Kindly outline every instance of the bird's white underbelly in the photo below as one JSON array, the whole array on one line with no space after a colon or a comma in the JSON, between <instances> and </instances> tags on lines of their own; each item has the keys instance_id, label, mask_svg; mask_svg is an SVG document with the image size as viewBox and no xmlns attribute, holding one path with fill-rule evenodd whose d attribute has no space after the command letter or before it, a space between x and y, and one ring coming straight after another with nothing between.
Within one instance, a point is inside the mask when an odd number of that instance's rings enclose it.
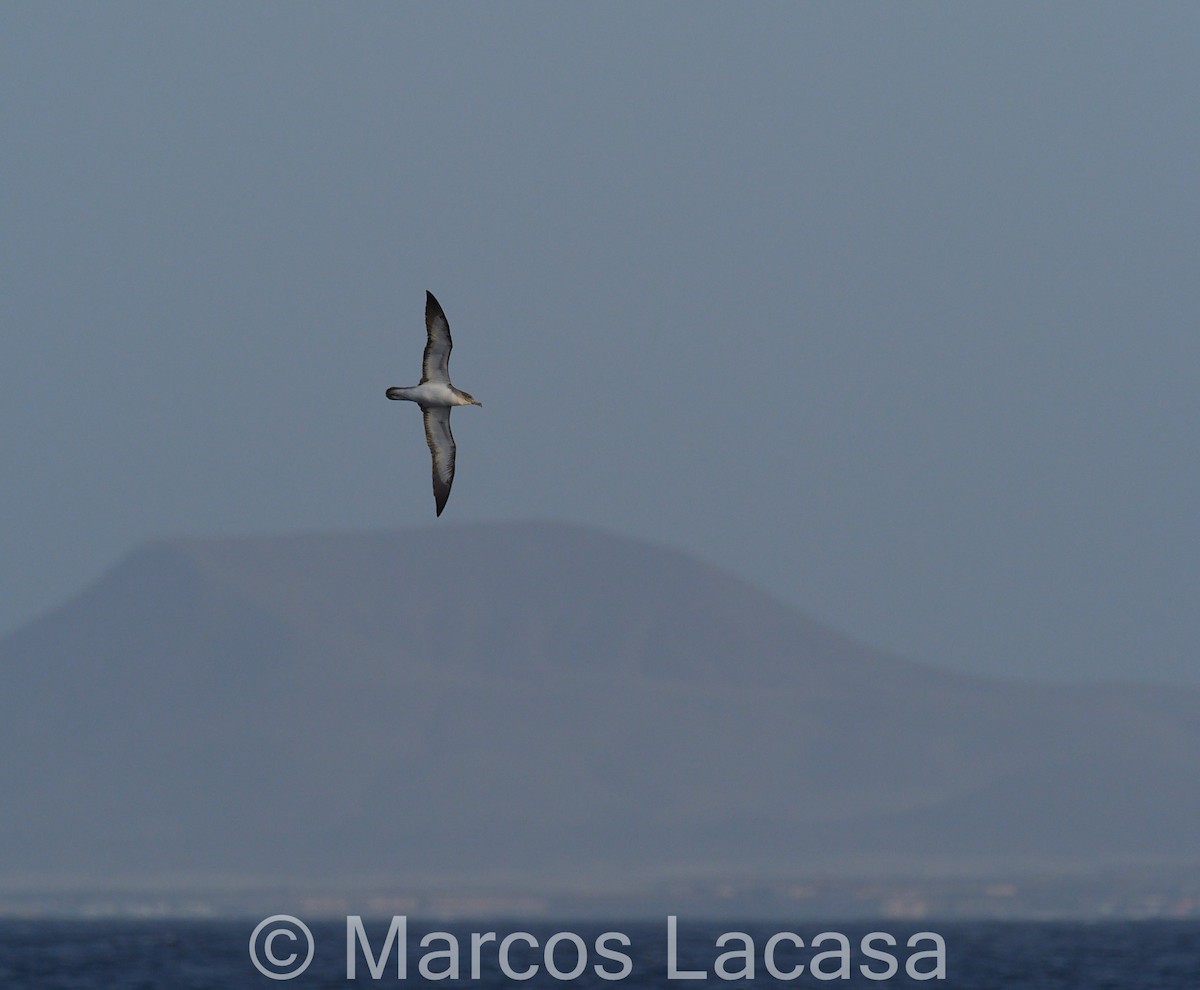
<instances>
[{"instance_id":1,"label":"bird's white underbelly","mask_svg":"<svg viewBox=\"0 0 1200 990\"><path fill-rule=\"evenodd\" d=\"M423 407L447 407L464 404L464 400L460 398L450 386L444 383L426 382L412 387L395 389L400 398L418 403Z\"/></svg>"}]
</instances>

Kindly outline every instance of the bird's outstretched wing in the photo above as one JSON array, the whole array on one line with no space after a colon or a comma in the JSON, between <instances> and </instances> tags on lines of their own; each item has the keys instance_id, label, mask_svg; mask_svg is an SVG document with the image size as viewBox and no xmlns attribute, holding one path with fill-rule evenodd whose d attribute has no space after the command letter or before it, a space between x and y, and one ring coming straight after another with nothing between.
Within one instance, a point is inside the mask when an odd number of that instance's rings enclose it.
<instances>
[{"instance_id":1,"label":"bird's outstretched wing","mask_svg":"<svg viewBox=\"0 0 1200 990\"><path fill-rule=\"evenodd\" d=\"M421 383L431 382L449 383L448 363L452 346L451 335L447 319L440 305L432 293L427 291L426 313L427 343L424 351Z\"/></svg>"},{"instance_id":2,"label":"bird's outstretched wing","mask_svg":"<svg viewBox=\"0 0 1200 990\"><path fill-rule=\"evenodd\" d=\"M422 409L426 438L432 457L432 479L436 508L436 515L440 516L448 500L455 471L455 458L456 448L450 426L450 407L429 407Z\"/></svg>"}]
</instances>

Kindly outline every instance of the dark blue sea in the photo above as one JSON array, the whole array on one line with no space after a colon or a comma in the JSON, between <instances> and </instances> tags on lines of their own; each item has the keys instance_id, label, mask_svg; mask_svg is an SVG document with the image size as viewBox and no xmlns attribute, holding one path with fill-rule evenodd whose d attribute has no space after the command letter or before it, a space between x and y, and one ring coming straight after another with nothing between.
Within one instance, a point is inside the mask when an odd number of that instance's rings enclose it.
<instances>
[{"instance_id":1,"label":"dark blue sea","mask_svg":"<svg viewBox=\"0 0 1200 990\"><path fill-rule=\"evenodd\" d=\"M0 988L7 990L181 990L289 987L319 990L352 986L543 987L561 986L688 987L719 985L883 987L946 987L979 990L1192 990L1200 989L1200 922L1026 923L1001 922L797 924L677 920L673 970L666 921L620 923L442 922L408 919L387 947L391 919L364 919L361 937L344 921L308 924L312 939L311 961L296 975L290 975L309 955L306 935L289 922L273 922L260 930L255 951L268 977L252 961L250 939L259 921L0 921ZM778 933L771 951L771 967L786 980L767 972L767 945ZM910 950L907 943L917 933L925 933ZM479 969L473 977L472 942ZM509 939L501 966L500 943ZM549 967L544 953L553 942Z\"/></svg>"}]
</instances>

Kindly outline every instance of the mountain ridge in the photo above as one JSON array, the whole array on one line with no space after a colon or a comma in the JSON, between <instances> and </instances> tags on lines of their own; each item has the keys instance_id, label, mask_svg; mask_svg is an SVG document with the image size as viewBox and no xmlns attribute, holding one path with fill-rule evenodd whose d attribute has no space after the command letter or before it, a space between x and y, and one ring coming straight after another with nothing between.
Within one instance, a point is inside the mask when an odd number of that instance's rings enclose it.
<instances>
[{"instance_id":1,"label":"mountain ridge","mask_svg":"<svg viewBox=\"0 0 1200 990\"><path fill-rule=\"evenodd\" d=\"M979 869L1025 861L1121 863L1157 857L1199 859L1189 821L1199 820L1200 800L1185 785L1200 772L1200 691L1105 685L1037 685L956 674L856 643L749 584L675 550L566 524L508 522L388 533L157 540L133 551L79 595L0 642L0 669L10 689L0 701L0 743L11 756L0 763L0 786L12 799L0 820L0 883L146 879L166 872L200 878L229 874L330 883L379 871L405 882L497 875L539 882L722 869L752 873L889 864L899 871L952 863Z\"/></svg>"}]
</instances>

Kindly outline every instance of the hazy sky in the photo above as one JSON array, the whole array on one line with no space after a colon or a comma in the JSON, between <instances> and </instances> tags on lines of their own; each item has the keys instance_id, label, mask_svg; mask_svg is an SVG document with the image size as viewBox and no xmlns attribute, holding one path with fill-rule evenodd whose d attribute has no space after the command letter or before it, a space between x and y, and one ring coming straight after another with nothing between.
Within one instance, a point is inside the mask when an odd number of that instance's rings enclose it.
<instances>
[{"instance_id":1,"label":"hazy sky","mask_svg":"<svg viewBox=\"0 0 1200 990\"><path fill-rule=\"evenodd\" d=\"M1064 678L1128 677L1200 683L1200 113L1200 8L1193 4L237 4L5 4L0 7L0 409L3 463L0 634L62 601L148 536L371 529L435 525L429 465L417 409L385 400L384 387L419 379L425 288L439 295L455 332L454 380L485 404L455 413L459 477L441 524L550 516L675 545L736 572L810 613L874 644L962 669Z\"/></svg>"}]
</instances>

